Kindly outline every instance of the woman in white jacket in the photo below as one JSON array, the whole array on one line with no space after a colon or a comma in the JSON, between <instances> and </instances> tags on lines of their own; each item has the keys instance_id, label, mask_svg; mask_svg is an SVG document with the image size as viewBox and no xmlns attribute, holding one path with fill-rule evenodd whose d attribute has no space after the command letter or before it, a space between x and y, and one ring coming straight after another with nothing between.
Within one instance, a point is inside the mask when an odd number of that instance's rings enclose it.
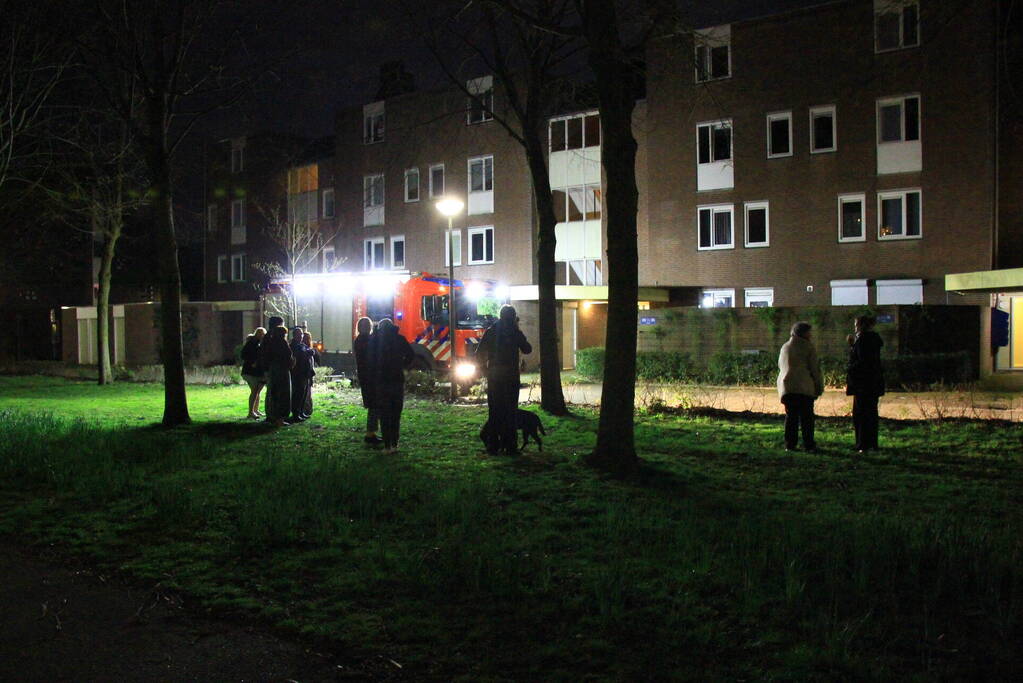
<instances>
[{"instance_id":1,"label":"woman in white jacket","mask_svg":"<svg viewBox=\"0 0 1023 683\"><path fill-rule=\"evenodd\" d=\"M799 321L792 326L790 339L782 346L778 361L779 371L777 386L781 401L785 407L785 450L796 450L797 437L801 427L804 451L813 452L817 450L814 437L814 402L823 392L823 381L818 357L814 346L810 339L812 327L808 322Z\"/></svg>"}]
</instances>

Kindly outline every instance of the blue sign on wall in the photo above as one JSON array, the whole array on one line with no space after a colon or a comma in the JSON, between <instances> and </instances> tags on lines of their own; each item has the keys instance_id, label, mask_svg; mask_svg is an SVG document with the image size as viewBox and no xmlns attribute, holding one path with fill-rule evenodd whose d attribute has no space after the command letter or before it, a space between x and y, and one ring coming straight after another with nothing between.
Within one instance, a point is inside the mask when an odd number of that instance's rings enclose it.
<instances>
[{"instance_id":1,"label":"blue sign on wall","mask_svg":"<svg viewBox=\"0 0 1023 683\"><path fill-rule=\"evenodd\" d=\"M894 323L894 314L879 314L876 319L876 323Z\"/></svg>"},{"instance_id":2,"label":"blue sign on wall","mask_svg":"<svg viewBox=\"0 0 1023 683\"><path fill-rule=\"evenodd\" d=\"M657 317L640 317L640 325L655 325L657 322Z\"/></svg>"}]
</instances>

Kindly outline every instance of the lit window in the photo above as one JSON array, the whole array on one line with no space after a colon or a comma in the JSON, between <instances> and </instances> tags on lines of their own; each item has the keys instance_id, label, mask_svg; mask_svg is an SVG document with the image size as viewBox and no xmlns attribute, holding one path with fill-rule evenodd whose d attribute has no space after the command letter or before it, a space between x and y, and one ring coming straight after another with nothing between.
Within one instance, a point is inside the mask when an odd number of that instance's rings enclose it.
<instances>
[{"instance_id":1,"label":"lit window","mask_svg":"<svg viewBox=\"0 0 1023 683\"><path fill-rule=\"evenodd\" d=\"M767 114L767 122L768 158L792 156L792 115L790 111Z\"/></svg>"},{"instance_id":2,"label":"lit window","mask_svg":"<svg viewBox=\"0 0 1023 683\"><path fill-rule=\"evenodd\" d=\"M494 252L493 227L487 226L485 227L477 227L468 229L469 245L469 265L494 263Z\"/></svg>"},{"instance_id":3,"label":"lit window","mask_svg":"<svg viewBox=\"0 0 1023 683\"><path fill-rule=\"evenodd\" d=\"M365 105L363 109L363 139L365 144L381 143L384 139L385 119L385 110L383 101L379 101L371 104Z\"/></svg>"},{"instance_id":4,"label":"lit window","mask_svg":"<svg viewBox=\"0 0 1023 683\"><path fill-rule=\"evenodd\" d=\"M386 268L385 257L385 246L383 237L364 240L364 270L366 271L383 269Z\"/></svg>"},{"instance_id":5,"label":"lit window","mask_svg":"<svg viewBox=\"0 0 1023 683\"><path fill-rule=\"evenodd\" d=\"M445 181L445 169L443 164L435 164L430 166L429 172L430 194L430 198L436 198L444 195Z\"/></svg>"},{"instance_id":6,"label":"lit window","mask_svg":"<svg viewBox=\"0 0 1023 683\"><path fill-rule=\"evenodd\" d=\"M834 105L815 107L810 109L810 153L834 152L837 148L836 117L836 109Z\"/></svg>"},{"instance_id":7,"label":"lit window","mask_svg":"<svg viewBox=\"0 0 1023 683\"><path fill-rule=\"evenodd\" d=\"M493 116L494 97L492 79L491 75L467 81L466 88L470 94L467 111L467 124L474 124L492 120Z\"/></svg>"},{"instance_id":8,"label":"lit window","mask_svg":"<svg viewBox=\"0 0 1023 683\"><path fill-rule=\"evenodd\" d=\"M696 81L701 82L729 77L731 73L730 34L730 26L727 25L696 31L694 36L695 46L695 63Z\"/></svg>"},{"instance_id":9,"label":"lit window","mask_svg":"<svg viewBox=\"0 0 1023 683\"><path fill-rule=\"evenodd\" d=\"M875 24L875 50L879 52L917 46L919 45L919 12L918 3L914 0L874 0Z\"/></svg>"},{"instance_id":10,"label":"lit window","mask_svg":"<svg viewBox=\"0 0 1023 683\"><path fill-rule=\"evenodd\" d=\"M405 269L405 240L404 236L396 236L391 238L391 267L394 269Z\"/></svg>"},{"instance_id":11,"label":"lit window","mask_svg":"<svg viewBox=\"0 0 1023 683\"><path fill-rule=\"evenodd\" d=\"M701 308L729 308L735 306L735 289L706 289L701 292Z\"/></svg>"},{"instance_id":12,"label":"lit window","mask_svg":"<svg viewBox=\"0 0 1023 683\"><path fill-rule=\"evenodd\" d=\"M919 189L882 192L878 192L878 237L881 240L921 238L922 215L921 194Z\"/></svg>"},{"instance_id":13,"label":"lit window","mask_svg":"<svg viewBox=\"0 0 1023 683\"><path fill-rule=\"evenodd\" d=\"M746 230L745 247L764 247L769 246L769 202L748 202L744 204Z\"/></svg>"},{"instance_id":14,"label":"lit window","mask_svg":"<svg viewBox=\"0 0 1023 683\"><path fill-rule=\"evenodd\" d=\"M733 204L698 207L698 249L707 250L733 248Z\"/></svg>"},{"instance_id":15,"label":"lit window","mask_svg":"<svg viewBox=\"0 0 1023 683\"><path fill-rule=\"evenodd\" d=\"M419 201L420 185L420 177L418 168L413 168L405 171L405 202L414 202Z\"/></svg>"},{"instance_id":16,"label":"lit window","mask_svg":"<svg viewBox=\"0 0 1023 683\"><path fill-rule=\"evenodd\" d=\"M744 290L745 306L750 308L773 307L773 288L747 288Z\"/></svg>"},{"instance_id":17,"label":"lit window","mask_svg":"<svg viewBox=\"0 0 1023 683\"><path fill-rule=\"evenodd\" d=\"M865 242L864 216L865 194L848 194L838 196L838 222L839 242Z\"/></svg>"}]
</instances>

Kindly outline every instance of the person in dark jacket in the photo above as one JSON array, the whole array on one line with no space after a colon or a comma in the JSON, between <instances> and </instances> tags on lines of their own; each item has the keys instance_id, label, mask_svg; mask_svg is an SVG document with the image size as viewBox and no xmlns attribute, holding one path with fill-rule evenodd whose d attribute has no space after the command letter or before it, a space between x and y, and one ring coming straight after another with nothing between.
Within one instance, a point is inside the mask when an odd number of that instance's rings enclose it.
<instances>
[{"instance_id":1,"label":"person in dark jacket","mask_svg":"<svg viewBox=\"0 0 1023 683\"><path fill-rule=\"evenodd\" d=\"M400 335L397 328L390 319L384 318L377 325L377 331L370 337L369 356L373 387L374 400L379 414L384 445L389 453L396 453L400 434L400 423L404 393L404 369L410 366L414 358L413 350L406 339Z\"/></svg>"},{"instance_id":2,"label":"person in dark jacket","mask_svg":"<svg viewBox=\"0 0 1023 683\"><path fill-rule=\"evenodd\" d=\"M282 426L287 424L285 420L289 415L291 403L291 376L290 371L295 362L286 337L287 331L281 318L275 316L270 319L269 330L260 347L260 363L267 373L266 420L275 426Z\"/></svg>"},{"instance_id":3,"label":"person in dark jacket","mask_svg":"<svg viewBox=\"0 0 1023 683\"><path fill-rule=\"evenodd\" d=\"M241 373L243 378L250 388L250 394L248 398L248 413L247 418L254 420L264 416L259 410L260 395L266 383L265 372L259 362L259 347L266 333L266 329L262 327L257 327L252 334L247 337L241 351L241 355L243 363Z\"/></svg>"},{"instance_id":4,"label":"person in dark jacket","mask_svg":"<svg viewBox=\"0 0 1023 683\"><path fill-rule=\"evenodd\" d=\"M871 316L861 316L855 319L854 327L855 333L852 337L847 368L847 395L853 396L853 421L855 433L855 448L860 452L878 449L878 428L879 424L878 409L879 397L885 393L885 385L881 360L882 339L873 329L877 319Z\"/></svg>"},{"instance_id":5,"label":"person in dark jacket","mask_svg":"<svg viewBox=\"0 0 1023 683\"><path fill-rule=\"evenodd\" d=\"M477 350L477 357L486 367L489 433L490 437L486 447L488 452L493 454L501 452L513 455L518 453L515 423L515 415L518 404L520 385L519 353L529 354L533 349L519 328L516 310L511 305L505 305L500 310L499 319L483 336Z\"/></svg>"},{"instance_id":6,"label":"person in dark jacket","mask_svg":"<svg viewBox=\"0 0 1023 683\"><path fill-rule=\"evenodd\" d=\"M367 421L364 442L370 445L377 445L381 443L381 439L377 435L379 424L379 417L373 395L373 374L370 366L369 353L369 347L373 325L369 317L362 317L357 322L357 335L353 342L353 350L356 362L357 377L361 392L364 407L367 409Z\"/></svg>"},{"instance_id":7,"label":"person in dark jacket","mask_svg":"<svg viewBox=\"0 0 1023 683\"><path fill-rule=\"evenodd\" d=\"M306 420L309 416L304 413L307 387L313 374L313 367L312 350L304 344L303 339L304 330L297 326L292 328L292 334L290 349L295 361L291 371L291 421L298 422Z\"/></svg>"},{"instance_id":8,"label":"person in dark jacket","mask_svg":"<svg viewBox=\"0 0 1023 683\"><path fill-rule=\"evenodd\" d=\"M310 349L312 356L312 371L306 389L306 393L303 407L303 411L306 416L311 416L313 412L312 389L315 377L315 368L319 366L321 361L319 353L313 341L310 333L307 330L303 335L303 343Z\"/></svg>"}]
</instances>

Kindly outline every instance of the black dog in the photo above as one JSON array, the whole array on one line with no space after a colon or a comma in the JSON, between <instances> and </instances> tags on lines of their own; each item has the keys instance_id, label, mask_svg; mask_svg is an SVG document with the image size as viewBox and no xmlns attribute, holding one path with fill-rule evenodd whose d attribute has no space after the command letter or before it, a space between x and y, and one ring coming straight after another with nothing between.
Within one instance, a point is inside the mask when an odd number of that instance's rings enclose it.
<instances>
[{"instance_id":1,"label":"black dog","mask_svg":"<svg viewBox=\"0 0 1023 683\"><path fill-rule=\"evenodd\" d=\"M534 413L521 409L517 409L515 417L515 426L516 430L521 430L523 435L523 443L521 448L525 448L531 437L542 452L542 441L539 434L546 436L546 432L540 418ZM491 443L492 432L489 420L482 426L479 436L486 446Z\"/></svg>"}]
</instances>

